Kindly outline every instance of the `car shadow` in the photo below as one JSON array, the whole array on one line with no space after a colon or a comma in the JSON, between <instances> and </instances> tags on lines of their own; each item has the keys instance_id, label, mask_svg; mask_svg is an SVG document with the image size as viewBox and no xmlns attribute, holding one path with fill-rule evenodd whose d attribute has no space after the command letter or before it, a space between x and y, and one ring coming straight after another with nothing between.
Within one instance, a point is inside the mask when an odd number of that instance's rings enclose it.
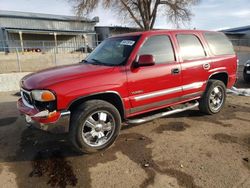
<instances>
[{"instance_id":1,"label":"car shadow","mask_svg":"<svg viewBox=\"0 0 250 188\"><path fill-rule=\"evenodd\" d=\"M22 132L20 141L19 148L14 156L8 157L8 161L30 161L34 159L34 158L39 159L47 159L54 155L51 154L53 154L60 153L60 156L63 157L75 156L79 156L80 154L73 150L71 145L67 138L68 138L67 134L54 134L50 133L34 128L27 128Z\"/></svg>"},{"instance_id":2,"label":"car shadow","mask_svg":"<svg viewBox=\"0 0 250 188\"><path fill-rule=\"evenodd\" d=\"M155 178L156 172L168 175L176 178L179 184L183 186L191 186L196 187L193 177L178 170L168 168L159 166L152 158L152 152L148 145L152 143L151 139L140 134L134 133L121 133L113 146L107 150L92 154L88 154L82 155L75 151L67 138L67 134L53 134L33 128L23 128L25 122L18 117L17 121L9 125L10 129L5 129L4 137L0 141L1 148L5 146L1 142L11 135L11 137L19 137L13 145L15 153L9 156L6 154L11 152L5 149L6 155L0 159L3 162L10 164L9 171L15 174L16 178L15 180L18 187L29 187L32 185L39 184L44 185L44 183L51 187L63 187L72 186L91 187L91 181L90 168L94 167L98 164L105 164L117 159L116 153L120 152L138 165L147 173L147 177L139 187L145 187L153 183ZM145 164L150 164L148 168L144 167ZM129 126L127 128L131 128L134 126Z\"/></svg>"}]
</instances>

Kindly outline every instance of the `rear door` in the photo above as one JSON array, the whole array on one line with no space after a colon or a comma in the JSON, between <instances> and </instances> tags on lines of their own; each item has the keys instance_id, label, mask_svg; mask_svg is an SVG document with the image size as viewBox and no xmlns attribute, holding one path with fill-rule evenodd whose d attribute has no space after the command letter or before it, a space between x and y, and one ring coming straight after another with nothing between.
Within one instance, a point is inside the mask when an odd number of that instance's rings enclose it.
<instances>
[{"instance_id":1,"label":"rear door","mask_svg":"<svg viewBox=\"0 0 250 188\"><path fill-rule=\"evenodd\" d=\"M182 92L181 87L181 83L180 64L176 60L174 49L170 36L166 34L155 35L147 36L144 41L137 54L137 56L144 55L153 55L155 58L155 65L151 66L135 68L131 68L131 71L128 71L128 88L130 96L129 97L132 108L130 113L134 114L137 113L144 112L148 110L156 109L180 100L180 96Z\"/></svg>"},{"instance_id":2,"label":"rear door","mask_svg":"<svg viewBox=\"0 0 250 188\"><path fill-rule=\"evenodd\" d=\"M211 62L210 75L218 73L218 72L227 73L229 77L227 87L230 88L232 87L236 80L237 74L237 57L234 51L232 43L229 40L223 33L217 32L205 32L203 36L207 42L209 48L211 53Z\"/></svg>"},{"instance_id":3,"label":"rear door","mask_svg":"<svg viewBox=\"0 0 250 188\"><path fill-rule=\"evenodd\" d=\"M211 61L206 52L204 46L201 41L201 39L198 34L192 33L181 33L176 35L177 42L179 47L179 53L181 61L182 82L183 84L182 88L183 90L182 98L185 99L201 96L204 90L205 90L206 84L208 77L208 72L210 68L210 65Z\"/></svg>"}]
</instances>

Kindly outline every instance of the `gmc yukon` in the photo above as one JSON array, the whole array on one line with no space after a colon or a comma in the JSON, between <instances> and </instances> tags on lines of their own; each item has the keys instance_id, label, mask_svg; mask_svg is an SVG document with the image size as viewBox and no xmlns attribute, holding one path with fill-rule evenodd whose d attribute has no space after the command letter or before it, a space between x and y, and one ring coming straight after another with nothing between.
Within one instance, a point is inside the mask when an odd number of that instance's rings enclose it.
<instances>
[{"instance_id":1,"label":"gmc yukon","mask_svg":"<svg viewBox=\"0 0 250 188\"><path fill-rule=\"evenodd\" d=\"M78 64L54 68L45 70L25 76L20 82L21 92L21 97L18 101L18 109L26 118L27 123L43 130L63 133L67 132L74 147L80 152L89 153L98 151L109 147L118 136L123 121L132 124L143 123L154 119L197 107L206 114L216 114L222 109L226 99L226 88L231 88L236 81L237 61L232 45L225 35L218 32L191 30L159 30L155 31L140 32L116 36L105 40L84 60Z\"/></svg>"}]
</instances>

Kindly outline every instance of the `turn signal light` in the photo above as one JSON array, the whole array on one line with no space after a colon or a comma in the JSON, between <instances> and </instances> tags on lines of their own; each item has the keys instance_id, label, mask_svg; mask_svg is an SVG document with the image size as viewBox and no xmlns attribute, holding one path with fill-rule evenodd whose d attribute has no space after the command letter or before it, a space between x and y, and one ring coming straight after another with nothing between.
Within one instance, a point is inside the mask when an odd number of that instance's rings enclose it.
<instances>
[{"instance_id":1,"label":"turn signal light","mask_svg":"<svg viewBox=\"0 0 250 188\"><path fill-rule=\"evenodd\" d=\"M54 101L56 98L55 96L51 91L47 90L33 90L32 93L32 98L37 101L44 102Z\"/></svg>"}]
</instances>

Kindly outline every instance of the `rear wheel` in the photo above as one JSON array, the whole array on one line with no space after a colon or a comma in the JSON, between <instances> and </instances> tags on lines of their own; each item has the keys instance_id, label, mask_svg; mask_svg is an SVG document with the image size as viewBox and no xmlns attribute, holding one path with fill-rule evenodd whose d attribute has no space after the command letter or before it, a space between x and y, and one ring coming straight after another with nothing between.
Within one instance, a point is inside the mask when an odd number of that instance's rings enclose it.
<instances>
[{"instance_id":1,"label":"rear wheel","mask_svg":"<svg viewBox=\"0 0 250 188\"><path fill-rule=\"evenodd\" d=\"M71 121L70 130L70 139L73 144L78 151L84 153L91 153L99 151L109 147L109 146L113 144L119 133L121 126L121 118L119 113L117 109L111 104L105 101L99 100L91 100L84 103L73 113Z\"/></svg>"},{"instance_id":2,"label":"rear wheel","mask_svg":"<svg viewBox=\"0 0 250 188\"><path fill-rule=\"evenodd\" d=\"M209 80L207 86L206 90L203 96L200 100L199 103L199 110L207 114L215 114L219 112L223 107L225 103L226 97L226 87L224 83L222 81L218 80Z\"/></svg>"}]
</instances>

